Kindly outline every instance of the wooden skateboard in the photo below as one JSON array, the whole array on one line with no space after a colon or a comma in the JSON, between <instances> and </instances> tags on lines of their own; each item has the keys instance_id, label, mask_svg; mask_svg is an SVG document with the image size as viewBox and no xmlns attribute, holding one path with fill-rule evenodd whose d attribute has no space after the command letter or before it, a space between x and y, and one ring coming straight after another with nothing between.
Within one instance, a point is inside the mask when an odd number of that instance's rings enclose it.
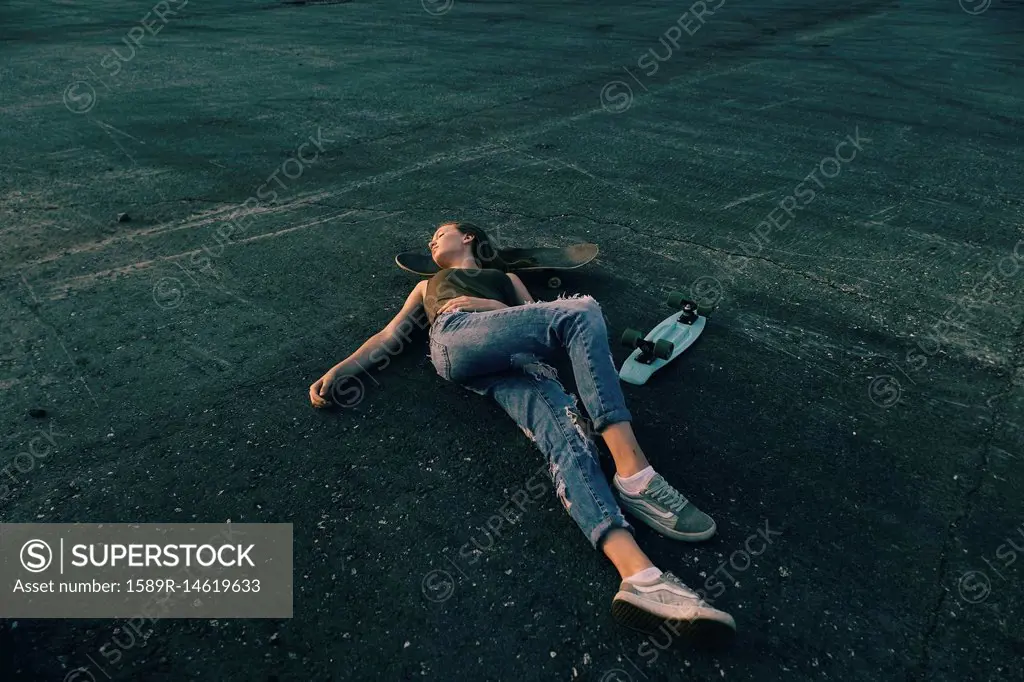
<instances>
[{"instance_id":1,"label":"wooden skateboard","mask_svg":"<svg viewBox=\"0 0 1024 682\"><path fill-rule=\"evenodd\" d=\"M704 330L707 318L702 314L695 302L686 299L683 293L675 291L670 293L667 302L669 306L679 310L658 324L644 337L641 332L631 328L624 331L621 339L622 343L635 351L623 363L619 375L623 381L641 386L659 369L666 365L681 354L694 343Z\"/></svg>"},{"instance_id":2,"label":"wooden skateboard","mask_svg":"<svg viewBox=\"0 0 1024 682\"><path fill-rule=\"evenodd\" d=\"M542 247L501 249L498 253L508 266L510 272L533 271L556 271L576 269L593 261L600 251L596 243L580 243L562 247ZM404 270L423 276L431 276L440 270L428 250L416 250L400 253L395 258L396 264ZM547 281L548 288L559 288L562 283L561 277L552 274Z\"/></svg>"}]
</instances>

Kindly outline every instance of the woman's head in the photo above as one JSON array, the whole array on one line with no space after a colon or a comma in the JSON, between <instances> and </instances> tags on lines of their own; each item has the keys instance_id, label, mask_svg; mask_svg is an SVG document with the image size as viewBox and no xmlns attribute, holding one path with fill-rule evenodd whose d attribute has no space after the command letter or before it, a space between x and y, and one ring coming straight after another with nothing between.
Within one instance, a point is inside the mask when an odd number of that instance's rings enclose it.
<instances>
[{"instance_id":1,"label":"woman's head","mask_svg":"<svg viewBox=\"0 0 1024 682\"><path fill-rule=\"evenodd\" d=\"M439 267L463 267L469 257L473 259L479 268L492 268L505 270L506 266L499 250L486 232L476 225L466 222L449 222L439 226L429 243L432 257Z\"/></svg>"}]
</instances>

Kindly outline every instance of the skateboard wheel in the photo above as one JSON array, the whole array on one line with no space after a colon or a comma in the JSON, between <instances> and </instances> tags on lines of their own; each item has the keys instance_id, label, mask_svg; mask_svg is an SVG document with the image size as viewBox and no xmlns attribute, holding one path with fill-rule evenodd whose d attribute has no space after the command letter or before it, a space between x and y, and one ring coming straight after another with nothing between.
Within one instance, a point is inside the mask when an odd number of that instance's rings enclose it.
<instances>
[{"instance_id":1,"label":"skateboard wheel","mask_svg":"<svg viewBox=\"0 0 1024 682\"><path fill-rule=\"evenodd\" d=\"M638 344L643 338L643 334L635 329L629 328L623 332L621 339L621 344L629 348L636 348Z\"/></svg>"},{"instance_id":2,"label":"skateboard wheel","mask_svg":"<svg viewBox=\"0 0 1024 682\"><path fill-rule=\"evenodd\" d=\"M654 356L660 359L667 360L671 357L674 350L674 343L664 339L658 339L654 345Z\"/></svg>"},{"instance_id":3,"label":"skateboard wheel","mask_svg":"<svg viewBox=\"0 0 1024 682\"><path fill-rule=\"evenodd\" d=\"M552 276L547 280L547 284L548 288L555 289L561 287L562 283L562 279L557 276Z\"/></svg>"},{"instance_id":4,"label":"skateboard wheel","mask_svg":"<svg viewBox=\"0 0 1024 682\"><path fill-rule=\"evenodd\" d=\"M667 298L667 303L670 308L681 308L688 302L684 293L679 291L671 291Z\"/></svg>"}]
</instances>

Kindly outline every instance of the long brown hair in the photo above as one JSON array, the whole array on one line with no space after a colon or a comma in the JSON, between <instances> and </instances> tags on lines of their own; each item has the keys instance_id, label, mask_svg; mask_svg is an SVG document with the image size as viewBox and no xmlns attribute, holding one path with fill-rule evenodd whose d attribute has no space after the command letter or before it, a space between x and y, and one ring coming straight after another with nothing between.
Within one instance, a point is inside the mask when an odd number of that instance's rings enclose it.
<instances>
[{"instance_id":1,"label":"long brown hair","mask_svg":"<svg viewBox=\"0 0 1024 682\"><path fill-rule=\"evenodd\" d=\"M509 267L502 251L482 228L472 223L466 222L448 222L463 234L470 235L474 237L471 243L471 253L481 268L492 268L507 272Z\"/></svg>"}]
</instances>

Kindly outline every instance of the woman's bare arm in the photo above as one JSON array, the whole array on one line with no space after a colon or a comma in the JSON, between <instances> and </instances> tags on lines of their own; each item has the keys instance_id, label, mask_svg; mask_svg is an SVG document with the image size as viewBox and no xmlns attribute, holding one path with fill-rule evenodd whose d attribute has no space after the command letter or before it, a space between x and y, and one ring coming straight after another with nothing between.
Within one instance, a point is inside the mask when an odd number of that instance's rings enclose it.
<instances>
[{"instance_id":1,"label":"woman's bare arm","mask_svg":"<svg viewBox=\"0 0 1024 682\"><path fill-rule=\"evenodd\" d=\"M512 283L520 299L517 303L521 304L535 302L529 291L518 276L512 273L508 273L508 276Z\"/></svg>"},{"instance_id":2,"label":"woman's bare arm","mask_svg":"<svg viewBox=\"0 0 1024 682\"><path fill-rule=\"evenodd\" d=\"M397 350L392 350L395 341L408 342L410 333L416 322L416 318L421 316L426 288L426 281L421 281L410 293L401 309L385 327L365 341L356 351L330 369L319 379L310 386L309 395L314 407L327 407L331 383L339 377L353 376L361 372L371 363L401 351L401 344Z\"/></svg>"}]
</instances>

